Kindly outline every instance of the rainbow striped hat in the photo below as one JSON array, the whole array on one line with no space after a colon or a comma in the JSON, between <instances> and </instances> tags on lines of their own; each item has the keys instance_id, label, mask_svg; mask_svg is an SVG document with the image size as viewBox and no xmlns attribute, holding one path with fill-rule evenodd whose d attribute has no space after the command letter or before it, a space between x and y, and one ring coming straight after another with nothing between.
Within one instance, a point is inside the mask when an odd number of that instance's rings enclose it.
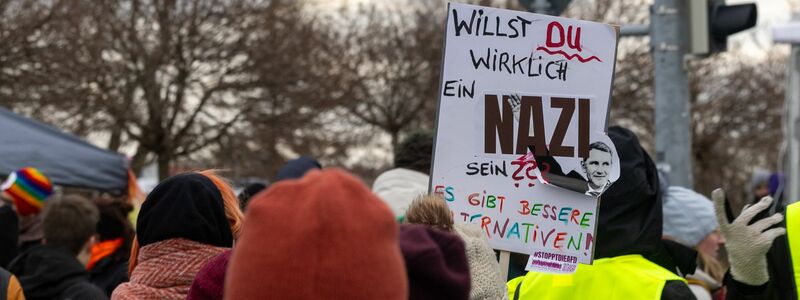
<instances>
[{"instance_id":1,"label":"rainbow striped hat","mask_svg":"<svg viewBox=\"0 0 800 300\"><path fill-rule=\"evenodd\" d=\"M11 173L6 181L0 187L0 189L12 198L16 207L18 214L24 216L38 214L42 209L44 205L44 200L50 196L53 192L53 188L49 179L36 168L26 167Z\"/></svg>"}]
</instances>

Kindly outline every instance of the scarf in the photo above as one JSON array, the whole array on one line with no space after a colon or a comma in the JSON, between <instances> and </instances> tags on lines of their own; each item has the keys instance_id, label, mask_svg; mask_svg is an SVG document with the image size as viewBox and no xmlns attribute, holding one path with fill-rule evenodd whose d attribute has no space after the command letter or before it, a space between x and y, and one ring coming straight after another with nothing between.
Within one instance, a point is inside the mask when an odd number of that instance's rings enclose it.
<instances>
[{"instance_id":1,"label":"scarf","mask_svg":"<svg viewBox=\"0 0 800 300\"><path fill-rule=\"evenodd\" d=\"M90 254L90 259L87 265L87 270L91 270L97 262L110 255L117 251L121 247L123 242L123 238L116 239L110 240L94 244L91 249Z\"/></svg>"},{"instance_id":2,"label":"scarf","mask_svg":"<svg viewBox=\"0 0 800 300\"><path fill-rule=\"evenodd\" d=\"M185 299L193 280L198 272L209 260L222 253L229 248L217 247L184 239L170 239L140 247L138 258L138 264L131 274L129 282L119 285L112 294L112 299Z\"/></svg>"}]
</instances>

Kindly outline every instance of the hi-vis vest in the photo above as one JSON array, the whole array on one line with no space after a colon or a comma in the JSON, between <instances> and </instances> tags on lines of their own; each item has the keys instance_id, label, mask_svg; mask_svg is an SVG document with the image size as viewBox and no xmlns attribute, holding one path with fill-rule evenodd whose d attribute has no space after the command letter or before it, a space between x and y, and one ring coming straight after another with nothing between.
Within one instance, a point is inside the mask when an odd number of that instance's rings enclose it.
<instances>
[{"instance_id":1,"label":"hi-vis vest","mask_svg":"<svg viewBox=\"0 0 800 300\"><path fill-rule=\"evenodd\" d=\"M786 225L786 231L789 247L789 253L791 258L794 275L795 285L797 295L800 296L800 202L796 202L787 206L785 219Z\"/></svg>"},{"instance_id":2,"label":"hi-vis vest","mask_svg":"<svg viewBox=\"0 0 800 300\"><path fill-rule=\"evenodd\" d=\"M598 259L591 265L579 264L574 274L552 274L536 272L529 272L524 276L513 279L508 282L509 299L519 299L523 300L532 299L597 299L610 300L617 299L634 300L638 299L659 300L666 282L672 280L687 281L662 267L645 259L640 255L626 255L617 257Z\"/></svg>"}]
</instances>

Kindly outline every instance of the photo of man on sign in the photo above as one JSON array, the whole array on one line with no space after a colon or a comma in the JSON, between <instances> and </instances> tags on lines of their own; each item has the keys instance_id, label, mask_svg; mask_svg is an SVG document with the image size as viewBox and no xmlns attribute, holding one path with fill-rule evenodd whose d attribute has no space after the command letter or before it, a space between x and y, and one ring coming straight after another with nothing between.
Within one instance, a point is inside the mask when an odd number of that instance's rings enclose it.
<instances>
[{"instance_id":1,"label":"photo of man on sign","mask_svg":"<svg viewBox=\"0 0 800 300\"><path fill-rule=\"evenodd\" d=\"M597 197L611 185L610 174L611 167L613 163L613 156L611 148L603 142L595 142L589 145L590 148L589 155L581 164L588 180L588 188L585 194L590 196Z\"/></svg>"},{"instance_id":2,"label":"photo of man on sign","mask_svg":"<svg viewBox=\"0 0 800 300\"><path fill-rule=\"evenodd\" d=\"M618 169L614 168L615 163L618 159L612 144L605 141L595 140L589 144L589 155L583 159L577 158L568 158L549 156L535 156L538 167L542 173L542 180L548 184L550 184L573 191L582 193L588 196L598 197L613 184L619 176ZM529 147L529 150L535 154L534 147Z\"/></svg>"}]
</instances>

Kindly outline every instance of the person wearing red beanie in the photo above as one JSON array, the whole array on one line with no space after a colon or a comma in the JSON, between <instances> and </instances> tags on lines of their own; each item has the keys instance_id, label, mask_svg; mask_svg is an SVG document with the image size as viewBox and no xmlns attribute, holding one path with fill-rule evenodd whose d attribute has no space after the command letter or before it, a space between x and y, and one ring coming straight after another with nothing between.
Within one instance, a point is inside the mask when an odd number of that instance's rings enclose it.
<instances>
[{"instance_id":1,"label":"person wearing red beanie","mask_svg":"<svg viewBox=\"0 0 800 300\"><path fill-rule=\"evenodd\" d=\"M232 254L224 289L225 299L365 299L408 299L408 281L398 241L398 226L390 209L359 180L341 169L328 169L321 171L312 170L300 179L283 181L256 196L248 206L241 237Z\"/></svg>"}]
</instances>

